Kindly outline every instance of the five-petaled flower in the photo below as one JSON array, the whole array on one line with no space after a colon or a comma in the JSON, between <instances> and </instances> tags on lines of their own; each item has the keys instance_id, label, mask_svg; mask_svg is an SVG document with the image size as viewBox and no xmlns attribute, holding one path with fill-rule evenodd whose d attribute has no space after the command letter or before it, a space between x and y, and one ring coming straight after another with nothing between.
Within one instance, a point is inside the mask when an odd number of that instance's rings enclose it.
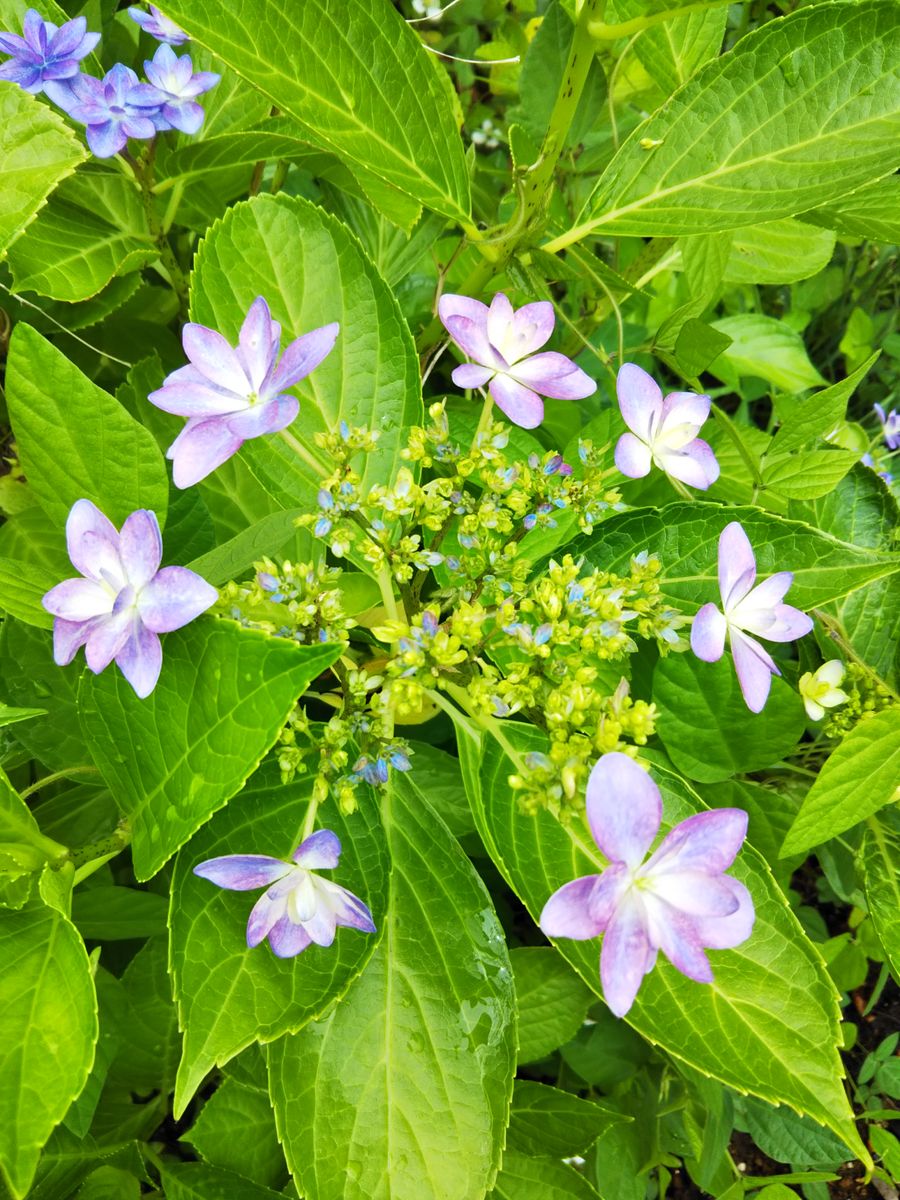
<instances>
[{"instance_id":1,"label":"five-petaled flower","mask_svg":"<svg viewBox=\"0 0 900 1200\"><path fill-rule=\"evenodd\" d=\"M745 702L751 711L757 713L764 707L770 691L772 674L782 674L767 651L750 634L776 642L794 641L810 632L814 623L808 615L782 601L793 580L793 573L786 571L776 573L755 587L756 567L754 553L744 529L738 522L731 522L720 534L718 553L718 572L722 611L712 602L703 606L695 616L691 631L691 647L696 656L706 662L717 662L723 654L727 635L731 646L737 676Z\"/></svg>"},{"instance_id":2,"label":"five-petaled flower","mask_svg":"<svg viewBox=\"0 0 900 1200\"><path fill-rule=\"evenodd\" d=\"M604 933L600 969L604 997L613 1014L620 1017L629 1012L645 975L653 969L659 949L679 972L698 982L712 982L713 975L705 949L731 949L748 939L752 929L755 909L745 885L724 874L736 856L747 831L747 814L740 809L719 809L694 815L672 828L647 862L643 862L663 819L660 791L648 774L626 755L615 752L604 755L594 766L587 785L587 819L595 842L611 863L602 874L582 877L562 886L547 900L540 918L541 929L548 937L586 940Z\"/></svg>"},{"instance_id":3,"label":"five-petaled flower","mask_svg":"<svg viewBox=\"0 0 900 1200\"><path fill-rule=\"evenodd\" d=\"M240 891L268 888L250 912L246 936L248 947L253 948L267 937L274 955L283 958L295 956L313 943L326 947L332 945L337 925L353 927L364 932L376 932L370 909L357 896L341 886L314 873L319 870L337 868L342 846L336 834L323 828L307 837L293 853L290 862L263 855L228 855L207 860L194 867L194 873L226 889Z\"/></svg>"},{"instance_id":4,"label":"five-petaled flower","mask_svg":"<svg viewBox=\"0 0 900 1200\"><path fill-rule=\"evenodd\" d=\"M132 20L136 23L148 34L158 40L173 45L181 45L189 40L188 35L169 18L163 15L155 5L148 4L149 12L145 13L137 7L129 7L128 13Z\"/></svg>"},{"instance_id":5,"label":"five-petaled flower","mask_svg":"<svg viewBox=\"0 0 900 1200\"><path fill-rule=\"evenodd\" d=\"M125 148L129 138L148 139L155 137L161 104L158 99L148 100L142 91L136 73L122 64L115 64L101 81L83 73L68 81L68 94L53 94L52 98L64 108L73 119L86 126L86 137L91 150L99 158L111 157Z\"/></svg>"},{"instance_id":6,"label":"five-petaled flower","mask_svg":"<svg viewBox=\"0 0 900 1200\"><path fill-rule=\"evenodd\" d=\"M636 364L626 363L620 367L617 378L617 396L622 415L630 431L619 437L615 452L616 467L626 476L637 478L647 476L653 463L671 477L691 486L705 490L719 477L719 464L710 446L696 435L710 414L710 396L684 392L673 392L664 397L660 388L650 375Z\"/></svg>"},{"instance_id":7,"label":"five-petaled flower","mask_svg":"<svg viewBox=\"0 0 900 1200\"><path fill-rule=\"evenodd\" d=\"M900 449L900 412L893 410L887 413L881 405L876 403L873 407L882 427L882 433L886 444L891 451Z\"/></svg>"},{"instance_id":8,"label":"five-petaled flower","mask_svg":"<svg viewBox=\"0 0 900 1200\"><path fill-rule=\"evenodd\" d=\"M569 358L558 352L535 353L551 336L555 322L553 307L549 302L530 303L515 311L505 294L497 293L489 307L481 302L461 295L445 294L439 301L438 315L455 344L474 361L456 367L452 374L453 382L464 389L488 386L492 399L511 421L524 428L535 428L544 419L543 397L572 400L585 398L595 393L597 385Z\"/></svg>"},{"instance_id":9,"label":"five-petaled flower","mask_svg":"<svg viewBox=\"0 0 900 1200\"><path fill-rule=\"evenodd\" d=\"M824 663L814 672L806 672L800 678L798 686L807 714L811 720L817 721L823 719L826 710L847 702L850 698L839 686L843 680L845 672L844 666L840 659L833 659Z\"/></svg>"},{"instance_id":10,"label":"five-petaled flower","mask_svg":"<svg viewBox=\"0 0 900 1200\"><path fill-rule=\"evenodd\" d=\"M158 130L175 129L187 134L196 134L203 124L205 112L195 98L218 84L221 75L211 72L194 72L190 55L177 56L169 44L161 44L152 58L144 63L148 84L138 84L129 97L132 101L151 108L157 106L158 116L154 119Z\"/></svg>"},{"instance_id":11,"label":"five-petaled flower","mask_svg":"<svg viewBox=\"0 0 900 1200\"><path fill-rule=\"evenodd\" d=\"M95 674L103 671L113 659L140 698L148 696L155 686L161 669L162 654L159 634L175 630L191 622L214 603L219 593L192 570L178 566L160 567L162 544L157 517L149 510L137 510L126 519L120 532L90 500L80 499L72 506L66 524L68 554L82 578L67 579L42 596L43 607L54 616L54 660L62 667L70 662L83 644L88 666Z\"/></svg>"},{"instance_id":12,"label":"five-petaled flower","mask_svg":"<svg viewBox=\"0 0 900 1200\"><path fill-rule=\"evenodd\" d=\"M101 35L87 31L86 17L79 16L58 26L51 22L43 20L37 11L29 8L25 13L22 36L8 32L0 32L0 51L13 57L0 67L0 78L16 83L29 93L36 94L43 90L58 103L57 92L66 88L62 81L69 80L78 73L80 60L87 56L99 42Z\"/></svg>"},{"instance_id":13,"label":"five-petaled flower","mask_svg":"<svg viewBox=\"0 0 900 1200\"><path fill-rule=\"evenodd\" d=\"M238 451L245 440L284 429L294 421L300 408L297 398L283 393L317 367L332 349L339 330L337 322L325 325L290 342L278 362L281 326L272 320L266 300L256 297L241 328L236 349L220 333L196 323L187 323L182 332L183 347L190 363L169 374L161 388L149 394L149 400L159 408L187 418L187 423L166 453L173 462L174 485L184 489L200 481Z\"/></svg>"}]
</instances>

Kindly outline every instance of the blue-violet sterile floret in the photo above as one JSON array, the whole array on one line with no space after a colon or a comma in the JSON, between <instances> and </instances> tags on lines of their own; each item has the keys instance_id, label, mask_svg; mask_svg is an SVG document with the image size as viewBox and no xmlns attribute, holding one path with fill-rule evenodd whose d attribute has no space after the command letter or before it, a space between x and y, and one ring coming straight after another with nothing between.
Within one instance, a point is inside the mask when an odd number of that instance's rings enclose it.
<instances>
[{"instance_id":1,"label":"blue-violet sterile floret","mask_svg":"<svg viewBox=\"0 0 900 1200\"><path fill-rule=\"evenodd\" d=\"M620 411L629 430L619 438L615 452L616 467L629 478L646 477L653 463L671 477L691 486L705 490L719 477L719 464L710 446L696 435L710 414L711 397L687 392L673 392L664 397L659 386L648 373L634 363L624 363L619 370L616 385Z\"/></svg>"},{"instance_id":2,"label":"blue-violet sterile floret","mask_svg":"<svg viewBox=\"0 0 900 1200\"><path fill-rule=\"evenodd\" d=\"M177 565L160 569L162 541L155 513L138 509L125 520L120 532L92 502L82 498L73 505L66 523L68 554L82 578L64 580L41 598L44 608L54 616L54 657L57 665L68 665L83 644L88 668L98 674L114 660L139 697L144 698L155 688L163 661L159 634L179 629L208 609L219 596L216 590L192 570Z\"/></svg>"},{"instance_id":3,"label":"blue-violet sterile floret","mask_svg":"<svg viewBox=\"0 0 900 1200\"><path fill-rule=\"evenodd\" d=\"M737 676L744 699L751 711L758 714L763 708L769 695L772 675L782 674L772 658L754 637L762 637L775 642L790 642L804 636L813 629L813 621L807 614L781 601L793 582L793 573L786 571L778 572L754 587L756 576L756 561L750 542L742 526L737 522L730 522L721 532L718 549L718 573L722 611L712 602L703 606L695 616L691 631L691 647L696 656L706 662L718 661L724 652L726 636L730 642Z\"/></svg>"},{"instance_id":4,"label":"blue-violet sterile floret","mask_svg":"<svg viewBox=\"0 0 900 1200\"><path fill-rule=\"evenodd\" d=\"M263 855L228 855L207 860L194 867L194 873L228 890L244 891L267 887L266 892L255 904L249 916L246 937L248 947L253 948L267 938L274 955L283 958L295 956L313 943L326 947L334 941L337 926L349 926L365 932L375 932L375 926L369 909L359 898L345 888L315 873L321 870L337 868L342 846L336 834L323 828L308 836L293 853L290 862Z\"/></svg>"},{"instance_id":5,"label":"blue-violet sterile floret","mask_svg":"<svg viewBox=\"0 0 900 1200\"><path fill-rule=\"evenodd\" d=\"M187 423L166 454L173 463L174 485L182 489L199 482L239 450L244 441L284 429L296 419L299 409L298 399L284 392L309 374L330 353L340 328L337 322L320 327L292 341L278 360L281 326L273 321L264 297L256 297L240 329L238 345L234 349L220 333L196 323L186 324L181 335L189 364L169 374L161 388L149 394L149 400L162 410L187 418Z\"/></svg>"},{"instance_id":6,"label":"blue-violet sterile floret","mask_svg":"<svg viewBox=\"0 0 900 1200\"><path fill-rule=\"evenodd\" d=\"M25 12L22 36L9 32L0 32L0 52L12 55L11 59L0 66L0 78L17 84L33 95L45 90L50 98L56 100L55 90L62 82L77 75L80 61L92 51L100 40L100 34L87 32L86 17L79 16L59 26L44 20L36 10L30 8Z\"/></svg>"},{"instance_id":7,"label":"blue-violet sterile floret","mask_svg":"<svg viewBox=\"0 0 900 1200\"><path fill-rule=\"evenodd\" d=\"M544 416L543 397L572 400L586 398L596 391L597 384L569 358L558 352L535 353L551 336L555 322L553 307L549 302L530 303L515 311L505 294L497 293L490 306L462 295L444 294L439 301L439 317L455 343L473 361L454 368L452 379L457 386L468 389L488 386L492 399L511 421L524 428L538 427Z\"/></svg>"},{"instance_id":8,"label":"blue-violet sterile floret","mask_svg":"<svg viewBox=\"0 0 900 1200\"><path fill-rule=\"evenodd\" d=\"M188 35L169 18L162 14L155 5L149 4L147 13L136 7L129 7L128 13L132 20L142 28L146 33L160 41L175 45L185 44L189 39Z\"/></svg>"},{"instance_id":9,"label":"blue-violet sterile floret","mask_svg":"<svg viewBox=\"0 0 900 1200\"><path fill-rule=\"evenodd\" d=\"M121 64L116 64L101 80L81 73L67 83L67 94L53 94L52 98L66 110L72 119L86 126L86 135L89 147L98 158L109 158L124 149L129 138L145 140L155 137L160 109L159 100L148 100L143 96L136 72Z\"/></svg>"},{"instance_id":10,"label":"blue-violet sterile floret","mask_svg":"<svg viewBox=\"0 0 900 1200\"><path fill-rule=\"evenodd\" d=\"M138 85L131 96L132 100L151 108L157 105L159 113L156 123L158 130L175 129L186 134L196 134L200 129L206 116L202 107L195 98L215 86L221 78L219 74L205 71L194 72L190 55L178 57L168 44L161 44L151 60L146 60L144 65L148 83Z\"/></svg>"},{"instance_id":11,"label":"blue-violet sterile floret","mask_svg":"<svg viewBox=\"0 0 900 1200\"><path fill-rule=\"evenodd\" d=\"M733 863L747 832L747 813L731 808L698 813L672 828L649 859L643 862L662 822L662 801L658 786L629 756L614 752L604 755L593 767L587 786L587 819L595 842L611 864L602 874L582 877L562 886L547 900L540 918L541 929L548 937L584 940L604 934L600 966L603 994L610 1009L619 1018L629 1011L645 976L654 968L659 949L678 971L697 982L710 983L714 978L705 950L733 948L749 938L754 922L754 905L745 885L723 873Z\"/></svg>"}]
</instances>

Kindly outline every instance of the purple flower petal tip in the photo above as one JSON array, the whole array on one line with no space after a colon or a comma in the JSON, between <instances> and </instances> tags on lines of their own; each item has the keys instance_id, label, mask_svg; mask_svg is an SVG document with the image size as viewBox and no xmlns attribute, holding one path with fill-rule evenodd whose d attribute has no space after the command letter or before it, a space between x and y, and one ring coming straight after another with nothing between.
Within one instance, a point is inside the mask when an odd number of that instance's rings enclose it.
<instances>
[{"instance_id":1,"label":"purple flower petal tip","mask_svg":"<svg viewBox=\"0 0 900 1200\"><path fill-rule=\"evenodd\" d=\"M685 819L668 833L655 852L645 858L661 822L662 804L659 789L649 775L625 754L611 753L599 758L590 775L587 798L589 827L599 847L611 862L601 876L584 876L562 886L546 902L539 922L546 936L587 939L604 932L600 966L601 983L608 1006L615 1015L624 1016L633 1005L644 977L652 970L660 950L680 973L697 982L710 982L713 974L705 950L733 948L749 937L753 923L753 904L744 886L724 873L736 857L747 831L747 814L737 809L706 811Z\"/></svg>"}]
</instances>

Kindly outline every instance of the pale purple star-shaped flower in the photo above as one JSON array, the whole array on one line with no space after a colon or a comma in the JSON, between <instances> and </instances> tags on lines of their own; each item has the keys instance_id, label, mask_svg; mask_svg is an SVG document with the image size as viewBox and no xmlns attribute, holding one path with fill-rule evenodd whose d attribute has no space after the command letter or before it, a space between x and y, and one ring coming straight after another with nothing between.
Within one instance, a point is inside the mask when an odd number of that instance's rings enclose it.
<instances>
[{"instance_id":1,"label":"pale purple star-shaped flower","mask_svg":"<svg viewBox=\"0 0 900 1200\"><path fill-rule=\"evenodd\" d=\"M900 412L893 410L887 413L881 405L876 403L873 407L882 427L882 433L886 444L891 451L900 449Z\"/></svg>"},{"instance_id":2,"label":"pale purple star-shaped flower","mask_svg":"<svg viewBox=\"0 0 900 1200\"><path fill-rule=\"evenodd\" d=\"M182 332L183 346L190 363L169 374L161 388L149 394L149 401L165 411L188 418L187 423L166 454L173 462L174 485L182 489L199 482L239 450L245 440L284 429L294 421L300 408L297 398L283 393L317 367L332 349L339 330L337 322L318 328L290 342L278 362L281 326L272 319L266 300L256 297L242 325L236 349L219 333L196 323L186 324Z\"/></svg>"},{"instance_id":3,"label":"pale purple star-shaped flower","mask_svg":"<svg viewBox=\"0 0 900 1200\"><path fill-rule=\"evenodd\" d=\"M582 877L562 886L546 902L540 918L540 927L548 937L584 940L604 934L599 968L604 997L611 1011L620 1018L630 1010L645 975L654 968L659 949L678 971L697 982L712 983L713 975L705 949L732 949L750 937L755 909L745 885L724 874L737 855L746 834L748 814L736 808L719 809L690 816L672 829L645 864L644 860L663 819L660 791L648 774L626 755L615 752L604 755L594 766L587 787L587 818L594 840L611 865L601 874Z\"/></svg>"},{"instance_id":4,"label":"pale purple star-shaped flower","mask_svg":"<svg viewBox=\"0 0 900 1200\"><path fill-rule=\"evenodd\" d=\"M137 24L148 34L158 40L173 45L181 45L189 41L189 36L174 22L169 18L163 15L155 5L149 4L147 13L136 7L129 7L128 13L132 20Z\"/></svg>"},{"instance_id":5,"label":"pale purple star-shaped flower","mask_svg":"<svg viewBox=\"0 0 900 1200\"><path fill-rule=\"evenodd\" d=\"M44 20L35 9L27 9L24 18L22 36L9 32L0 32L0 51L13 56L0 67L0 78L18 84L27 92L35 95L45 90L52 99L56 99L53 86L78 74L80 60L87 56L99 42L100 34L87 32L86 17L79 16L59 26Z\"/></svg>"},{"instance_id":6,"label":"pale purple star-shaped flower","mask_svg":"<svg viewBox=\"0 0 900 1200\"><path fill-rule=\"evenodd\" d=\"M718 662L724 651L726 634L730 643L739 684L747 707L756 714L762 710L769 695L772 675L782 674L769 654L751 634L776 642L794 641L812 631L813 621L808 615L782 601L793 580L793 574L787 571L776 573L755 587L756 565L754 554L746 533L738 522L732 522L722 530L718 548L718 571L722 611L712 602L703 606L694 618L691 631L691 647L696 656L706 662Z\"/></svg>"},{"instance_id":7,"label":"pale purple star-shaped flower","mask_svg":"<svg viewBox=\"0 0 900 1200\"><path fill-rule=\"evenodd\" d=\"M169 44L162 44L157 49L152 60L146 60L144 65L148 83L138 85L131 94L131 100L151 108L157 106L159 113L156 123L158 130L176 129L186 134L196 134L202 126L206 114L195 98L215 86L221 78L220 74L203 71L194 73L190 55L177 56Z\"/></svg>"},{"instance_id":8,"label":"pale purple star-shaped flower","mask_svg":"<svg viewBox=\"0 0 900 1200\"><path fill-rule=\"evenodd\" d=\"M687 392L674 392L664 397L659 386L648 373L634 363L624 363L617 374L617 396L622 415L630 431L620 437L615 450L615 464L622 473L632 479L647 476L653 463L671 477L691 486L705 490L718 478L720 469L712 448L696 435L710 413L711 397Z\"/></svg>"},{"instance_id":9,"label":"pale purple star-shaped flower","mask_svg":"<svg viewBox=\"0 0 900 1200\"><path fill-rule=\"evenodd\" d=\"M69 664L83 644L87 665L95 674L103 671L113 659L140 698L148 696L155 686L161 669L162 653L159 634L175 630L191 622L214 603L219 593L192 570L178 566L160 567L162 544L158 521L153 511L137 510L126 519L120 532L90 500L80 499L72 506L66 524L68 554L82 578L67 579L43 595L42 604L54 617L54 659L60 667Z\"/></svg>"},{"instance_id":10,"label":"pale purple star-shaped flower","mask_svg":"<svg viewBox=\"0 0 900 1200\"><path fill-rule=\"evenodd\" d=\"M293 853L290 862L263 855L228 855L207 860L193 868L194 873L226 889L240 891L268 888L250 912L246 937L248 947L253 948L267 938L274 954L281 958L294 957L313 943L327 948L334 940L337 926L346 926L372 933L376 929L369 909L359 898L345 888L314 873L320 870L337 868L342 845L334 832L322 829L307 837Z\"/></svg>"},{"instance_id":11,"label":"pale purple star-shaped flower","mask_svg":"<svg viewBox=\"0 0 900 1200\"><path fill-rule=\"evenodd\" d=\"M122 64L115 64L102 80L83 74L78 75L68 82L68 95L53 95L53 99L62 106L75 121L86 125L86 137L91 150L99 158L111 157L125 148L129 138L148 139L154 137L157 131L156 123L160 110L159 101L147 102L141 97L137 74Z\"/></svg>"},{"instance_id":12,"label":"pale purple star-shaped flower","mask_svg":"<svg viewBox=\"0 0 900 1200\"><path fill-rule=\"evenodd\" d=\"M511 421L523 428L534 428L540 424L544 415L543 397L574 400L588 397L596 391L597 384L569 358L558 352L535 353L551 336L555 322L553 307L549 302L534 302L515 310L505 294L497 293L489 307L481 302L461 295L445 294L439 300L439 317L456 345L473 361L456 367L451 375L454 383L463 388L476 388L488 385L492 399Z\"/></svg>"}]
</instances>

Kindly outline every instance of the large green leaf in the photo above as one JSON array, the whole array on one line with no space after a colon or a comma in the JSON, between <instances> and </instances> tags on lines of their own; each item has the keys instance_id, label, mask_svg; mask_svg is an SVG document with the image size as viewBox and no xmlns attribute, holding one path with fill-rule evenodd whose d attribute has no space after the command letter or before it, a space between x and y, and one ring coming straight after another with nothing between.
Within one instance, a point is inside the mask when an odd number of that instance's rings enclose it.
<instances>
[{"instance_id":1,"label":"large green leaf","mask_svg":"<svg viewBox=\"0 0 900 1200\"><path fill-rule=\"evenodd\" d=\"M510 956L514 974L518 1016L518 1062L527 1063L542 1058L575 1036L585 1020L594 996L578 976L552 947L520 947L511 951Z\"/></svg>"},{"instance_id":2,"label":"large green leaf","mask_svg":"<svg viewBox=\"0 0 900 1200\"><path fill-rule=\"evenodd\" d=\"M598 1192L584 1175L565 1162L543 1157L531 1157L514 1150L504 1153L502 1167L493 1190L489 1194L490 1200L600 1200Z\"/></svg>"},{"instance_id":3,"label":"large green leaf","mask_svg":"<svg viewBox=\"0 0 900 1200\"><path fill-rule=\"evenodd\" d=\"M0 556L0 610L28 624L45 629L52 629L53 617L41 604L41 597L60 581L60 576L41 566Z\"/></svg>"},{"instance_id":4,"label":"large green leaf","mask_svg":"<svg viewBox=\"0 0 900 1200\"><path fill-rule=\"evenodd\" d=\"M86 156L86 152L59 116L49 106L23 91L17 84L0 81L0 177L4 182L0 204L0 258L30 222L58 182L71 173Z\"/></svg>"},{"instance_id":5,"label":"large green leaf","mask_svg":"<svg viewBox=\"0 0 900 1200\"><path fill-rule=\"evenodd\" d=\"M739 229L734 232L730 245L730 252L723 276L728 282L753 284L768 283L788 283L808 278L827 266L835 245L835 234L792 218L785 218Z\"/></svg>"},{"instance_id":6,"label":"large green leaf","mask_svg":"<svg viewBox=\"0 0 900 1200\"><path fill-rule=\"evenodd\" d=\"M803 734L806 722L799 695L781 679L773 678L770 696L763 711L755 715L747 710L730 657L713 664L702 662L687 652L660 659L653 674L653 699L660 711L658 731L671 760L679 770L693 780L708 783L768 767L792 752Z\"/></svg>"},{"instance_id":7,"label":"large green leaf","mask_svg":"<svg viewBox=\"0 0 900 1200\"><path fill-rule=\"evenodd\" d=\"M269 1047L270 1086L282 1142L299 1190L319 1200L412 1200L439 1195L445 1200L469 1200L491 1187L502 1147L514 1071L514 1001L511 971L502 932L484 885L448 831L407 777L395 776L384 793L382 816L392 863L387 910L381 915L382 940L366 971L327 1019L307 1026L299 1035L284 1038Z\"/></svg>"},{"instance_id":8,"label":"large green leaf","mask_svg":"<svg viewBox=\"0 0 900 1200\"><path fill-rule=\"evenodd\" d=\"M180 1162L168 1157L161 1173L167 1200L238 1200L282 1200L282 1194L247 1179L241 1175L205 1164L193 1162Z\"/></svg>"},{"instance_id":9,"label":"large green leaf","mask_svg":"<svg viewBox=\"0 0 900 1200\"><path fill-rule=\"evenodd\" d=\"M900 707L894 706L876 713L853 728L827 759L807 795L784 842L782 853L786 855L810 849L845 831L900 797Z\"/></svg>"},{"instance_id":10,"label":"large green leaf","mask_svg":"<svg viewBox=\"0 0 900 1200\"><path fill-rule=\"evenodd\" d=\"M900 816L896 809L889 809L869 819L860 857L864 877L866 897L870 915L895 977L900 979Z\"/></svg>"},{"instance_id":11,"label":"large green leaf","mask_svg":"<svg viewBox=\"0 0 900 1200\"><path fill-rule=\"evenodd\" d=\"M286 7L277 0L251 0L223 11L217 0L167 0L164 11L189 32L193 40L206 47L308 131L311 139L338 154L367 177L371 175L454 220L467 220L469 212L469 183L457 122L456 103L447 77L394 7L385 0L313 0Z\"/></svg>"},{"instance_id":12,"label":"large green leaf","mask_svg":"<svg viewBox=\"0 0 900 1200\"><path fill-rule=\"evenodd\" d=\"M227 853L266 853L287 859L299 843L310 796L310 783L281 785L277 770L270 766L257 773L234 803L193 839L177 860L170 910L171 964L185 1045L176 1088L175 1110L180 1114L212 1066L225 1064L254 1041L268 1042L321 1016L344 994L371 956L379 938L349 929L340 931L333 947L310 947L295 959L277 959L265 945L249 950L246 944L246 924L253 898L220 890L191 872L198 862ZM369 802L350 818L329 811L326 823L342 840L343 854L334 878L367 902L380 929L386 905L388 865L380 823Z\"/></svg>"},{"instance_id":13,"label":"large green leaf","mask_svg":"<svg viewBox=\"0 0 900 1200\"><path fill-rule=\"evenodd\" d=\"M33 492L49 516L63 526L73 502L84 497L94 502L117 527L137 508L152 509L164 527L168 502L168 480L164 461L150 433L131 417L118 401L87 378L70 360L28 325L18 323L11 339L6 378L6 398L20 458Z\"/></svg>"},{"instance_id":14,"label":"large green leaf","mask_svg":"<svg viewBox=\"0 0 900 1200\"><path fill-rule=\"evenodd\" d=\"M814 210L804 215L804 220L832 229L845 236L869 238L894 243L900 242L900 176L891 175L857 190L836 202Z\"/></svg>"},{"instance_id":15,"label":"large green leaf","mask_svg":"<svg viewBox=\"0 0 900 1200\"><path fill-rule=\"evenodd\" d=\"M517 1080L514 1089L508 1136L508 1147L528 1154L551 1157L566 1157L585 1151L604 1130L624 1119L621 1114L598 1103L541 1083L529 1080Z\"/></svg>"},{"instance_id":16,"label":"large green leaf","mask_svg":"<svg viewBox=\"0 0 900 1200\"><path fill-rule=\"evenodd\" d=\"M301 413L291 432L330 470L314 442L315 432L336 427L341 419L381 432L376 451L359 464L366 483L386 482L395 472L408 427L422 420L418 363L412 338L394 297L345 226L324 211L301 199L262 196L234 207L205 240L197 256L192 283L192 317L235 341L243 318L256 295L264 295L284 329L282 342L336 319L342 328L335 349L300 387ZM250 441L242 452L243 459L284 507L294 507L303 500L313 501L321 478L277 436Z\"/></svg>"},{"instance_id":17,"label":"large green leaf","mask_svg":"<svg viewBox=\"0 0 900 1200\"><path fill-rule=\"evenodd\" d=\"M810 361L802 337L784 322L755 312L719 318L712 327L730 339L730 344L710 365L711 372L726 382L736 383L738 378L751 376L764 379L783 391L796 392L823 385L825 381Z\"/></svg>"},{"instance_id":18,"label":"large green leaf","mask_svg":"<svg viewBox=\"0 0 900 1200\"><path fill-rule=\"evenodd\" d=\"M841 1082L837 996L817 952L806 938L760 856L747 845L731 871L749 887L757 912L752 938L733 951L712 952L713 984L695 985L663 960L646 978L627 1019L641 1034L698 1070L732 1086L805 1112L836 1131L855 1153L866 1159ZM581 820L564 827L545 809L530 817L522 812L507 781L511 763L489 738L480 754L476 740L462 734L460 742L466 785L486 849L536 921L548 897L568 880L601 870L606 865ZM676 776L660 766L652 771L663 795L664 830L704 807L700 799ZM560 939L557 948L599 995L598 943ZM521 753L544 745L544 739L533 730L507 723L503 728Z\"/></svg>"},{"instance_id":19,"label":"large green leaf","mask_svg":"<svg viewBox=\"0 0 900 1200\"><path fill-rule=\"evenodd\" d=\"M643 508L607 520L596 534L575 543L575 551L584 554L591 565L614 572L627 569L631 556L645 550L661 561L661 590L671 603L691 613L708 601L719 601L717 573L718 538L725 526L735 520L741 523L753 547L760 579L776 571L791 570L795 576L787 601L805 611L847 595L871 581L895 574L900 568L900 556L860 548L800 523L744 506L726 508L698 501L690 503L675 503L660 510Z\"/></svg>"},{"instance_id":20,"label":"large green leaf","mask_svg":"<svg viewBox=\"0 0 900 1200\"><path fill-rule=\"evenodd\" d=\"M634 52L652 80L665 96L669 96L690 78L700 66L718 54L721 48L728 14L726 4L673 16L670 20L645 28L635 43Z\"/></svg>"},{"instance_id":21,"label":"large green leaf","mask_svg":"<svg viewBox=\"0 0 900 1200\"><path fill-rule=\"evenodd\" d=\"M29 1192L43 1145L85 1083L91 1066L98 1029L96 1000L86 948L71 923L57 910L36 901L18 913L0 909L0 957L5 965L0 975L0 1176L17 1200Z\"/></svg>"},{"instance_id":22,"label":"large green leaf","mask_svg":"<svg viewBox=\"0 0 900 1200\"><path fill-rule=\"evenodd\" d=\"M188 1133L187 1139L206 1163L215 1167L232 1171L276 1190L283 1188L288 1178L288 1170L278 1140L274 1116L267 1092L249 1087L234 1079L225 1079L204 1106L198 1119Z\"/></svg>"},{"instance_id":23,"label":"large green leaf","mask_svg":"<svg viewBox=\"0 0 900 1200\"><path fill-rule=\"evenodd\" d=\"M82 723L96 761L112 793L131 822L135 873L140 881L153 876L187 839L237 792L269 749L301 692L339 655L339 647L330 645L301 646L226 622L204 619L164 637L162 674L153 694L141 701L114 666L99 676L85 674L78 700Z\"/></svg>"},{"instance_id":24,"label":"large green leaf","mask_svg":"<svg viewBox=\"0 0 900 1200\"><path fill-rule=\"evenodd\" d=\"M9 260L17 288L69 302L81 301L97 294L114 276L135 271L158 256L159 252L148 232L141 196L136 183L119 172L85 168L59 186L37 218L9 252Z\"/></svg>"},{"instance_id":25,"label":"large green leaf","mask_svg":"<svg viewBox=\"0 0 900 1200\"><path fill-rule=\"evenodd\" d=\"M870 0L866 2L810 5L783 19L772 20L741 39L730 52L705 66L625 142L597 185L578 226L567 238L598 231L640 235L670 236L741 227L822 206L895 169L898 126L898 60L900 56L900 14L892 0Z\"/></svg>"},{"instance_id":26,"label":"large green leaf","mask_svg":"<svg viewBox=\"0 0 900 1200\"><path fill-rule=\"evenodd\" d=\"M797 449L832 432L845 416L848 402L858 385L879 358L881 351L876 351L861 366L841 380L793 405L785 416L781 416L779 428L771 448L777 452L786 452ZM824 526L830 532L839 532Z\"/></svg>"}]
</instances>

